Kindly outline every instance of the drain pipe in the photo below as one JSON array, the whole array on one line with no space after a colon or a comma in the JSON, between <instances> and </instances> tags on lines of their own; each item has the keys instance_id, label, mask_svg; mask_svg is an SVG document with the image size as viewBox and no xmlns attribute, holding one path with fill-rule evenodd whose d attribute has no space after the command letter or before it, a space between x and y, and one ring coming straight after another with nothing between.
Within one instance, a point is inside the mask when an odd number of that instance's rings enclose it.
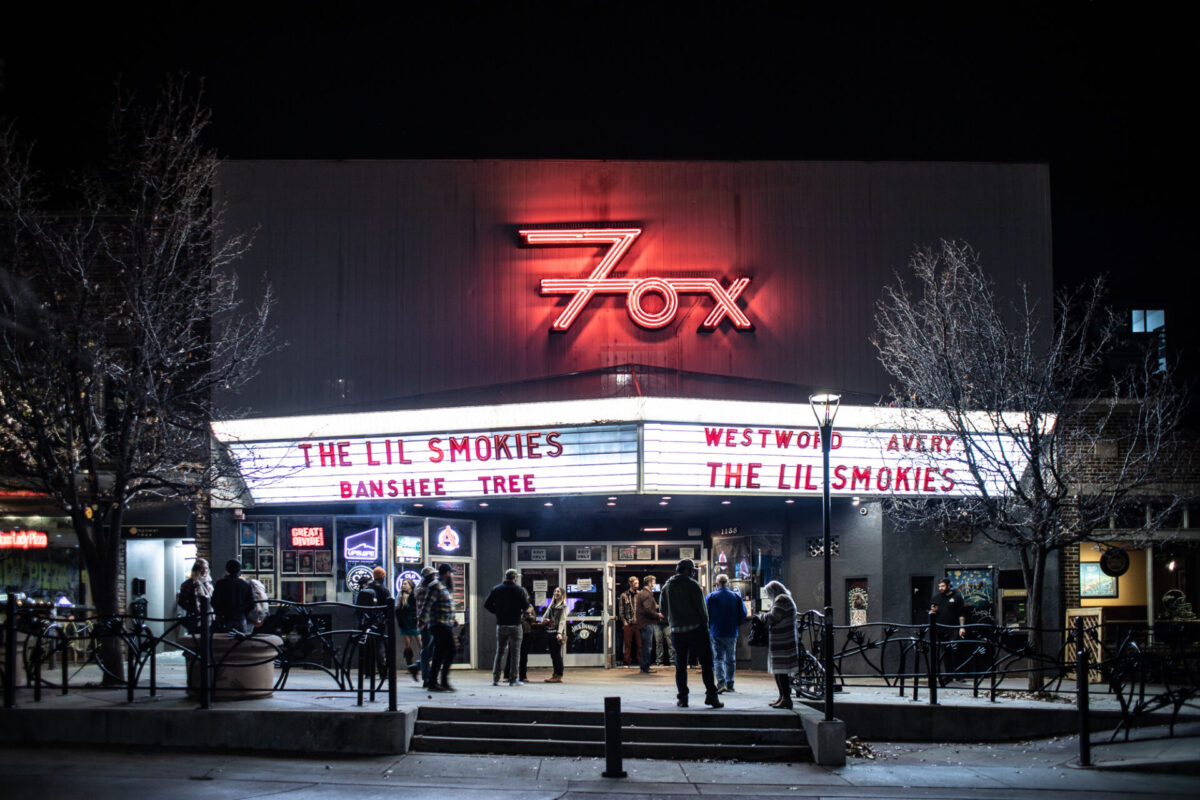
<instances>
[{"instance_id":1,"label":"drain pipe","mask_svg":"<svg viewBox=\"0 0 1200 800\"><path fill-rule=\"evenodd\" d=\"M604 701L604 720L606 769L601 775L607 778L624 778L628 775L622 768L621 697L606 697Z\"/></svg>"}]
</instances>

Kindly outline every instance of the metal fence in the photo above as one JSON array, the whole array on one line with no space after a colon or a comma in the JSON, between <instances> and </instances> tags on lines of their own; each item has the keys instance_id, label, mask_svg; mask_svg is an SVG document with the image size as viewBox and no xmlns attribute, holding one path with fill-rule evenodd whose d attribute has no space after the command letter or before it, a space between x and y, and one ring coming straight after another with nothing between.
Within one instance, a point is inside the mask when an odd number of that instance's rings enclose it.
<instances>
[{"instance_id":1,"label":"metal fence","mask_svg":"<svg viewBox=\"0 0 1200 800\"><path fill-rule=\"evenodd\" d=\"M1128 738L1133 727L1164 723L1172 736L1181 714L1200 713L1200 622L1100 623L1078 616L1072 628L1034 629L983 624L966 625L966 635L959 637L957 627L937 625L931 613L928 623L919 626L885 622L835 627L832 646L835 684L841 687L882 683L917 701L924 685L929 703L937 705L939 688L969 688L975 697L983 693L993 702L1016 680L1036 686L1038 695L1074 696L1080 712L1081 763L1088 764L1091 739L1090 696L1098 693L1116 698L1121 720L1108 739ZM797 615L800 640L800 671L792 679L797 696L818 700L824 697L825 616L815 609Z\"/></svg>"},{"instance_id":2,"label":"metal fence","mask_svg":"<svg viewBox=\"0 0 1200 800\"><path fill-rule=\"evenodd\" d=\"M127 615L100 617L75 606L64 619L58 610L21 607L10 594L3 629L4 658L0 662L5 707L15 707L17 686L31 688L34 702L39 702L45 690L68 694L73 682L78 687L83 675L99 673L104 685L125 688L128 703L141 690L154 697L161 691L184 691L198 699L202 708L210 708L215 700L289 690L288 681L293 669L301 669L328 677L325 691L356 693L358 705L386 690L390 711L397 710L394 600L382 606L361 606L332 602L302 604L270 599L268 615L252 635L213 630L207 598L200 598L205 613L191 617L158 619ZM158 677L159 658L165 653L182 653L187 668L186 687L164 684Z\"/></svg>"}]
</instances>

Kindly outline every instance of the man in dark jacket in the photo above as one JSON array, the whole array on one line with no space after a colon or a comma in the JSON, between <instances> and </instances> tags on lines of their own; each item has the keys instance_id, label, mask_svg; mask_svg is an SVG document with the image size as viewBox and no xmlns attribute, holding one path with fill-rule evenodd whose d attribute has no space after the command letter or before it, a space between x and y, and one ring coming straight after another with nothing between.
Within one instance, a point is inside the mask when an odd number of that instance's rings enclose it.
<instances>
[{"instance_id":1,"label":"man in dark jacket","mask_svg":"<svg viewBox=\"0 0 1200 800\"><path fill-rule=\"evenodd\" d=\"M510 677L509 686L519 686L524 684L519 678L518 663L523 633L522 624L522 615L529 606L529 600L523 588L517 584L518 571L510 568L505 574L503 582L493 587L484 603L484 608L495 615L497 620L497 646L493 668L493 685L498 687L502 671Z\"/></svg>"},{"instance_id":2,"label":"man in dark jacket","mask_svg":"<svg viewBox=\"0 0 1200 800\"><path fill-rule=\"evenodd\" d=\"M941 663L942 675L939 682L944 686L950 680L949 675L954 672L961 666L958 654L958 640L966 636L967 607L960 593L954 589L949 578L944 578L938 582L938 592L933 598L930 611L934 613L934 622L938 626L937 637L942 644Z\"/></svg>"},{"instance_id":3,"label":"man in dark jacket","mask_svg":"<svg viewBox=\"0 0 1200 800\"><path fill-rule=\"evenodd\" d=\"M676 654L675 665L678 707L688 707L687 665L691 656L696 656L699 662L706 691L705 703L714 708L723 708L714 680L712 644L710 638L708 617L703 592L698 582L694 579L695 565L691 558L679 560L675 575L664 584L659 599L661 611L672 631Z\"/></svg>"},{"instance_id":4,"label":"man in dark jacket","mask_svg":"<svg viewBox=\"0 0 1200 800\"><path fill-rule=\"evenodd\" d=\"M240 578L241 564L234 558L227 562L225 576L215 582L212 595L212 605L214 616L213 631L235 632L247 634L253 632L253 626L247 621L247 614L254 603L252 590L249 584Z\"/></svg>"}]
</instances>

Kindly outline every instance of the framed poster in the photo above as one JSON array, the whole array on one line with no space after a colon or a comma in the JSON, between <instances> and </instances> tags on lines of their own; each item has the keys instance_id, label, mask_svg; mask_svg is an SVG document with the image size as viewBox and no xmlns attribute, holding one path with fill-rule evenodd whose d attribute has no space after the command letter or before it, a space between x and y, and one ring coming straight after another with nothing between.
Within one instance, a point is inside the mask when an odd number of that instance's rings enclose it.
<instances>
[{"instance_id":1,"label":"framed poster","mask_svg":"<svg viewBox=\"0 0 1200 800\"><path fill-rule=\"evenodd\" d=\"M258 561L256 548L252 547L243 547L241 553L241 562L243 571L247 571L252 572L257 570Z\"/></svg>"},{"instance_id":2,"label":"framed poster","mask_svg":"<svg viewBox=\"0 0 1200 800\"><path fill-rule=\"evenodd\" d=\"M972 610L972 616L968 617L968 622L979 621L981 617L995 617L995 599L994 573L992 567L946 567L945 574L951 581L953 586L962 596L966 606Z\"/></svg>"},{"instance_id":3,"label":"framed poster","mask_svg":"<svg viewBox=\"0 0 1200 800\"><path fill-rule=\"evenodd\" d=\"M274 550L271 548L260 547L258 550L258 570L261 572L274 572Z\"/></svg>"},{"instance_id":4,"label":"framed poster","mask_svg":"<svg viewBox=\"0 0 1200 800\"><path fill-rule=\"evenodd\" d=\"M868 580L864 578L846 580L847 600L847 615L849 626L859 626L867 623L867 614L869 603L869 593Z\"/></svg>"},{"instance_id":5,"label":"framed poster","mask_svg":"<svg viewBox=\"0 0 1200 800\"><path fill-rule=\"evenodd\" d=\"M1118 577L1105 575L1099 562L1080 562L1080 598L1118 598Z\"/></svg>"},{"instance_id":6,"label":"framed poster","mask_svg":"<svg viewBox=\"0 0 1200 800\"><path fill-rule=\"evenodd\" d=\"M320 574L329 574L332 570L332 552L325 550L317 551L312 554L313 566L313 572Z\"/></svg>"},{"instance_id":7,"label":"framed poster","mask_svg":"<svg viewBox=\"0 0 1200 800\"><path fill-rule=\"evenodd\" d=\"M283 550L281 557L282 561L281 566L282 573L297 573L297 551L293 550Z\"/></svg>"},{"instance_id":8,"label":"framed poster","mask_svg":"<svg viewBox=\"0 0 1200 800\"><path fill-rule=\"evenodd\" d=\"M262 583L265 589L267 596L271 598L275 598L275 579L274 575L263 575L258 578Z\"/></svg>"},{"instance_id":9,"label":"framed poster","mask_svg":"<svg viewBox=\"0 0 1200 800\"><path fill-rule=\"evenodd\" d=\"M242 522L240 526L240 543L242 547L251 546L255 546L257 542L256 529L256 524L252 522Z\"/></svg>"},{"instance_id":10,"label":"framed poster","mask_svg":"<svg viewBox=\"0 0 1200 800\"><path fill-rule=\"evenodd\" d=\"M298 558L298 572L304 574L311 574L314 570L314 561L312 552L300 552Z\"/></svg>"}]
</instances>

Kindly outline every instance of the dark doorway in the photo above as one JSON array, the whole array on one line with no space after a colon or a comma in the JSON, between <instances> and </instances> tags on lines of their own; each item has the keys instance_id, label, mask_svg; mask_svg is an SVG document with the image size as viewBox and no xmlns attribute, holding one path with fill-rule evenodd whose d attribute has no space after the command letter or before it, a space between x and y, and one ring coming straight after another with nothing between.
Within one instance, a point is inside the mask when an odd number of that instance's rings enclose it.
<instances>
[{"instance_id":1,"label":"dark doorway","mask_svg":"<svg viewBox=\"0 0 1200 800\"><path fill-rule=\"evenodd\" d=\"M911 590L911 624L918 625L928 623L930 606L932 597L934 576L912 576L910 580Z\"/></svg>"}]
</instances>

